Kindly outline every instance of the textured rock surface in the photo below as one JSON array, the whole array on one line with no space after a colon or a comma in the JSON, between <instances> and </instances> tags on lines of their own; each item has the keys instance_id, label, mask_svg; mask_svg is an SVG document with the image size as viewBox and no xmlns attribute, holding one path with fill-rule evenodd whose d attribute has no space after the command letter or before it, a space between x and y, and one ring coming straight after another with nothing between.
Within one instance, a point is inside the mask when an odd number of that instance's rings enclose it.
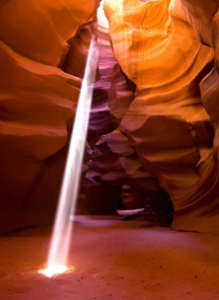
<instances>
[{"instance_id":1,"label":"textured rock surface","mask_svg":"<svg viewBox=\"0 0 219 300\"><path fill-rule=\"evenodd\" d=\"M83 0L79 2L68 0L61 1L57 0L52 1L48 0L31 0L24 4L22 0L10 0L1 2L0 35L0 40L16 52L21 55L30 59L46 64L54 66L59 66L70 48L67 41L77 33L79 27L96 19L96 12L97 0Z\"/></svg>"},{"instance_id":2,"label":"textured rock surface","mask_svg":"<svg viewBox=\"0 0 219 300\"><path fill-rule=\"evenodd\" d=\"M88 136L88 141L91 147L91 156L88 165L89 169L82 183L82 187L78 206L79 210L84 209L93 214L102 214L115 213L119 202L123 199L123 203L128 208L133 208L144 207L150 194L150 201L156 201L158 199L163 199L162 190L159 185L156 176L145 170L140 163L137 154L130 146L127 138L118 128L124 115L134 98L135 85L125 77L113 55L112 49L108 37L107 30L100 26L98 30L98 36L99 54L98 65L101 75L100 80L93 84L94 92L93 103L91 111ZM162 200L158 203L162 206ZM126 193L121 191L126 189Z\"/></svg>"},{"instance_id":3,"label":"textured rock surface","mask_svg":"<svg viewBox=\"0 0 219 300\"><path fill-rule=\"evenodd\" d=\"M60 69L70 47L68 40L75 36L79 28L96 20L97 1L68 1L31 0L24 4L21 0L10 0L1 2L0 7L0 110L1 117L0 125L0 163L1 167L0 178L1 193L0 210L0 227L2 231L30 225L48 224L52 220L57 201L62 173L65 161L66 145L73 121L82 79L77 77L84 73L82 69L79 75L76 68L74 76L67 74ZM85 52L87 44L84 44Z\"/></svg>"},{"instance_id":4,"label":"textured rock surface","mask_svg":"<svg viewBox=\"0 0 219 300\"><path fill-rule=\"evenodd\" d=\"M207 8L203 1L151 1L143 3L138 0L123 0L115 2L110 0L105 0L105 9L110 25L110 35L115 56L124 72L136 85L135 98L125 113L120 125L120 131L128 137L129 144L137 152L140 163L145 169L157 177L160 185L170 196L175 210L175 218L172 226L174 229L203 231L207 232L216 230L219 211L216 191L219 187L217 182L218 178L217 169L218 161L216 148L217 134L214 139L213 113L216 117L216 103L212 105L213 97L210 93L216 95L217 79L217 70L213 71L208 75L213 66L214 51L211 46L211 22L218 6L218 1L211 1ZM214 18L214 48L217 48L217 14ZM217 67L217 51L215 62ZM201 96L199 86L201 82ZM214 186L215 191L211 192Z\"/></svg>"},{"instance_id":5,"label":"textured rock surface","mask_svg":"<svg viewBox=\"0 0 219 300\"><path fill-rule=\"evenodd\" d=\"M218 0L160 0L156 1L138 0L105 0L105 9L110 25L111 45L106 29L99 27L98 42L100 49L97 68L91 71L96 73L96 80L91 86L94 90L85 157L82 174L79 208L95 214L115 213L118 203L122 199L127 208L137 208L149 203L158 215L162 215L170 198L174 206L173 229L209 232L217 231L219 210L218 199L219 186L218 177L218 122L219 64L218 31L219 27ZM2 231L30 225L42 225L51 222L56 207L69 138L73 122L91 36L94 31L98 1L46 0L31 0L24 4L21 0L7 0L0 3L0 162L1 168L0 177L1 197L0 206L0 227Z\"/></svg>"},{"instance_id":6,"label":"textured rock surface","mask_svg":"<svg viewBox=\"0 0 219 300\"><path fill-rule=\"evenodd\" d=\"M99 25L98 30L98 37L97 41L99 49L98 60L98 67L100 74L100 79L90 86L94 89L92 105L91 109L87 140L91 148L90 160L88 164L89 168L85 177L81 184L82 185L78 207L80 209L84 209L91 214L115 214L116 210L121 194L121 186L114 187L108 182L104 182L101 178L101 174L100 169L103 168L107 165L106 156L99 160L99 166L94 165L93 161L95 158L96 147L106 134L110 133L113 129L110 118L110 111L108 103L109 101L107 93L110 87L112 78L112 71L116 61L113 55L106 29Z\"/></svg>"}]
</instances>

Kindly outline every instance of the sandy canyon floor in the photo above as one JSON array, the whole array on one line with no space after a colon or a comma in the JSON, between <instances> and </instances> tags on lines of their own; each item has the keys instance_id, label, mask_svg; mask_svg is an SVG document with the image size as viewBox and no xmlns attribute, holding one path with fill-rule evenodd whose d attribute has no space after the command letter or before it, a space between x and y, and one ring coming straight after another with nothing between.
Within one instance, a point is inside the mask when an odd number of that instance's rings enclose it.
<instances>
[{"instance_id":1,"label":"sandy canyon floor","mask_svg":"<svg viewBox=\"0 0 219 300\"><path fill-rule=\"evenodd\" d=\"M45 262L48 250L51 232L51 228L40 228L28 229L18 233L5 236L0 238L0 300L38 300L51 299L64 300L68 299L81 300L118 300L122 299L143 300L186 300L219 299L219 237L194 233L172 231L168 228L160 227L146 222L122 221L118 219L84 218L79 218L79 222L75 223L70 256L70 265L74 267L73 272L55 276L50 279L36 272Z\"/></svg>"}]
</instances>

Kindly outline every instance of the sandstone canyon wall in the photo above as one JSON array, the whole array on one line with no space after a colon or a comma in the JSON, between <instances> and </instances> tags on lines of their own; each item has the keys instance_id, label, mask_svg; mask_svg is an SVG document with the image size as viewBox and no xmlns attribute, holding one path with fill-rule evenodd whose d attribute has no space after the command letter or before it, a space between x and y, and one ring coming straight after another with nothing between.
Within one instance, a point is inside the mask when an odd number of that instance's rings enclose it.
<instances>
[{"instance_id":1,"label":"sandstone canyon wall","mask_svg":"<svg viewBox=\"0 0 219 300\"><path fill-rule=\"evenodd\" d=\"M172 204L174 209L173 229L206 232L216 232L219 219L218 190L218 127L219 115L217 105L219 84L218 73L219 60L218 41L219 16L218 11L219 0L159 0L155 1L125 0L105 0L104 9L109 22L109 37L107 29L99 26L97 32L95 23L98 1L53 0L31 0L24 4L21 0L7 0L0 3L0 78L0 106L1 121L0 133L1 153L0 158L1 172L0 227L3 232L21 227L51 224L54 216L71 131L73 123L91 37L94 32L99 46L98 68L91 71L96 73L95 82L90 86L94 91L79 197L78 209L94 214L106 214L115 213L121 198L127 208L150 207L155 213L157 220L164 222L171 220Z\"/></svg>"},{"instance_id":2,"label":"sandstone canyon wall","mask_svg":"<svg viewBox=\"0 0 219 300\"><path fill-rule=\"evenodd\" d=\"M216 105L218 76L217 69L217 12L219 1L213 1L206 3L202 1L165 0L153 1L117 1L105 0L105 9L110 25L110 35L115 56L126 76L136 84L135 98L126 111L121 122L119 129L128 138L129 144L137 153L140 163L145 169L155 175L159 182L160 187L164 189L170 197L174 206L174 219L172 225L172 229L208 232L218 231L217 224L219 220L218 193L218 168L217 125L218 118Z\"/></svg>"},{"instance_id":3,"label":"sandstone canyon wall","mask_svg":"<svg viewBox=\"0 0 219 300\"><path fill-rule=\"evenodd\" d=\"M0 161L1 170L0 175L1 196L0 194L0 224L1 232L29 225L40 225L52 223L57 202L65 159L68 139L74 119L83 73L83 66L89 44L89 38L91 34L88 26L86 42L81 41L81 47L84 51L84 56L76 59L81 66L72 67L71 59L66 57L69 52L72 39L76 38L78 31L96 20L96 11L99 3L95 0L83 0L79 2L70 0L31 0L24 3L22 0L8 0L0 2L0 112L1 116L0 137L1 148ZM60 69L64 66L73 71L68 74Z\"/></svg>"}]
</instances>

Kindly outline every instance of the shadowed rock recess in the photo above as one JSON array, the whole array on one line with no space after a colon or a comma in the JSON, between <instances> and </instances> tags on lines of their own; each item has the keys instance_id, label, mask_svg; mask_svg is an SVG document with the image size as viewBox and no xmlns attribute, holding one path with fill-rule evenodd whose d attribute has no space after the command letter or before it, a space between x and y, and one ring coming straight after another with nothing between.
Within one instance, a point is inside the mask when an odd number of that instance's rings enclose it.
<instances>
[{"instance_id":1,"label":"shadowed rock recess","mask_svg":"<svg viewBox=\"0 0 219 300\"><path fill-rule=\"evenodd\" d=\"M93 33L99 47L98 60L97 69L90 71L96 73L95 81L90 86L94 91L78 201L78 211L93 214L115 214L117 208L124 205L128 209L144 207L153 214L152 220L171 223L171 229L218 233L219 211L219 183L218 172L219 150L219 50L218 46L219 16L219 0L159 0L155 1L125 0L104 0L104 10L109 22L109 29L95 24L99 0L29 0L24 4L22 0L3 0L0 4L0 169L0 233L28 226L38 226L52 224L57 204L69 140L73 125L90 42Z\"/></svg>"}]
</instances>

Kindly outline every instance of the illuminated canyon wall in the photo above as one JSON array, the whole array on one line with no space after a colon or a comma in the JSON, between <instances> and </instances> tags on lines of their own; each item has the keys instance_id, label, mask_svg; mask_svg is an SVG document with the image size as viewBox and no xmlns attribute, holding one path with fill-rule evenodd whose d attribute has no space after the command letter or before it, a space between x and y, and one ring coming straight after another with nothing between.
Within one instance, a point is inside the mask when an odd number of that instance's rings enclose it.
<instances>
[{"instance_id":1,"label":"illuminated canyon wall","mask_svg":"<svg viewBox=\"0 0 219 300\"><path fill-rule=\"evenodd\" d=\"M95 83L93 84L94 92L79 198L78 208L94 214L115 213L121 197L127 208L136 208L149 204L161 219L174 207L173 229L212 232L216 231L219 218L218 145L218 120L217 103L219 82L218 75L218 1L159 0L155 1L125 0L105 0L104 8L109 22L109 38L106 28L99 28L97 40L100 47ZM21 0L7 0L0 3L0 66L1 124L0 133L1 153L0 157L1 173L0 225L2 232L25 226L51 224L57 202L69 138L73 123L91 35L94 31L98 1L52 0L31 0L24 4Z\"/></svg>"},{"instance_id":2,"label":"illuminated canyon wall","mask_svg":"<svg viewBox=\"0 0 219 300\"><path fill-rule=\"evenodd\" d=\"M1 153L0 158L1 173L0 178L1 193L0 198L0 225L1 231L32 225L40 225L52 223L58 197L65 159L69 134L74 118L83 75L83 70L87 55L92 28L88 27L96 20L96 13L98 2L94 0L83 0L79 2L70 0L59 1L41 0L31 0L26 2L10 0L0 2L0 93L1 97L0 106L1 121L0 132ZM77 35L84 27L80 45L80 39ZM71 48L71 44L77 44L81 49ZM78 61L74 67L74 60ZM62 67L66 72L62 71Z\"/></svg>"},{"instance_id":3,"label":"illuminated canyon wall","mask_svg":"<svg viewBox=\"0 0 219 300\"><path fill-rule=\"evenodd\" d=\"M128 138L129 144L137 153L140 163L145 169L155 175L159 182L160 187L164 189L170 197L174 206L174 219L171 228L179 230L189 230L207 232L217 230L219 208L218 203L218 167L217 124L218 118L216 101L218 76L217 67L217 9L219 1L212 1L207 4L203 1L183 1L177 0L152 1L144 3L138 0L126 1L117 1L105 0L105 7L106 12L110 25L110 35L115 56L124 72L136 85L135 98L124 114L119 129Z\"/></svg>"}]
</instances>

